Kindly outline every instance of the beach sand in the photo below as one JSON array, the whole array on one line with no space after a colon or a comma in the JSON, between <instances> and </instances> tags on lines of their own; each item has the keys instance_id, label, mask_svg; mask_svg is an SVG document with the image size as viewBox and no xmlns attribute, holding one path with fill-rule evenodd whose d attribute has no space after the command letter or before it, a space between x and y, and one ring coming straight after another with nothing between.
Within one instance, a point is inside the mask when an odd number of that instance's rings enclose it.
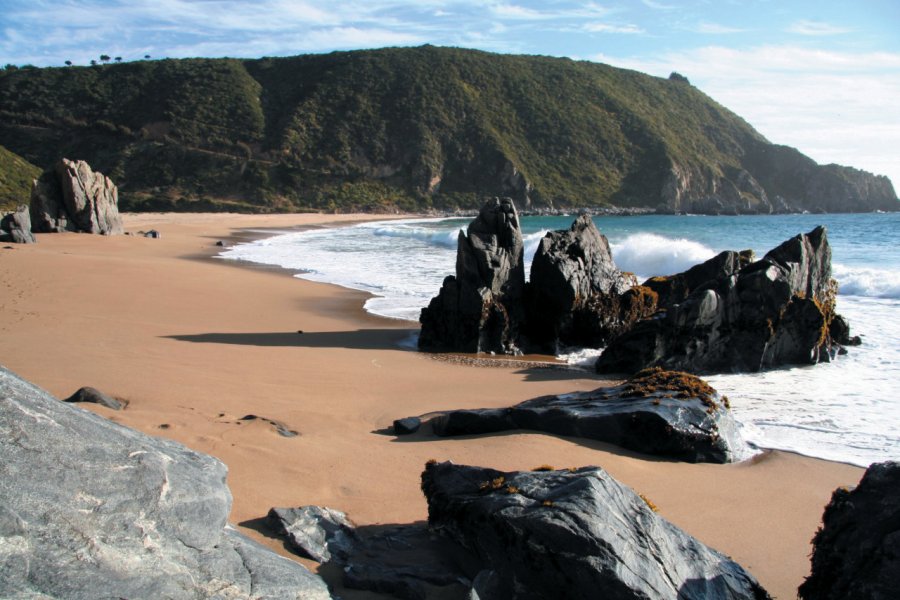
<instances>
[{"instance_id":1,"label":"beach sand","mask_svg":"<svg viewBox=\"0 0 900 600\"><path fill-rule=\"evenodd\" d=\"M423 433L399 439L382 432L397 418L447 409L505 406L544 394L594 389L605 383L590 374L511 363L500 367L476 367L401 348L418 324L370 317L362 309L364 293L292 278L282 270L245 266L213 258L216 240L247 239L262 232L353 221L372 217L323 215L129 214L123 216L127 232L157 229L162 237L39 234L37 244L0 248L0 363L57 396L66 397L85 384L130 402L121 412L93 406L89 409L146 433L173 439L222 460L229 468L228 483L235 498L230 520L252 537L285 555L284 544L268 536L258 522L272 506L324 505L344 511L358 524L409 523L426 519L428 511L418 483L424 463L431 458L509 470L549 464L558 467L598 465L654 502L662 515L749 569L776 598L790 599L809 570L810 542L834 488L859 482L861 468L775 451L735 465L696 465L656 460L590 441L526 433L439 440ZM266 420L240 420L250 414L281 422L300 435L284 438Z\"/></svg>"}]
</instances>

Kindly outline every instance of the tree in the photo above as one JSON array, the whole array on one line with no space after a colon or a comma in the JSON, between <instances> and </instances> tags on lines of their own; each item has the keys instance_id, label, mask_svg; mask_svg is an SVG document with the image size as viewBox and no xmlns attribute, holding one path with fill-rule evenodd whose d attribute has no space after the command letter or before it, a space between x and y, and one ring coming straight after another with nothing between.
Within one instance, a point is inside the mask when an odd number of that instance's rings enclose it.
<instances>
[{"instance_id":1,"label":"tree","mask_svg":"<svg viewBox=\"0 0 900 600\"><path fill-rule=\"evenodd\" d=\"M144 59L149 59L152 57L148 54L146 54L145 56L144 54Z\"/></svg>"},{"instance_id":2,"label":"tree","mask_svg":"<svg viewBox=\"0 0 900 600\"><path fill-rule=\"evenodd\" d=\"M109 61L110 60L110 56L104 54L100 56L100 60L104 62L105 63Z\"/></svg>"},{"instance_id":3,"label":"tree","mask_svg":"<svg viewBox=\"0 0 900 600\"><path fill-rule=\"evenodd\" d=\"M114 58L115 62L119 63L123 60L121 56L118 56Z\"/></svg>"},{"instance_id":4,"label":"tree","mask_svg":"<svg viewBox=\"0 0 900 600\"><path fill-rule=\"evenodd\" d=\"M91 66L95 66L97 65L97 61L92 59L90 62Z\"/></svg>"},{"instance_id":5,"label":"tree","mask_svg":"<svg viewBox=\"0 0 900 600\"><path fill-rule=\"evenodd\" d=\"M67 66L72 66L72 64L73 64L71 60L66 60L64 64Z\"/></svg>"}]
</instances>

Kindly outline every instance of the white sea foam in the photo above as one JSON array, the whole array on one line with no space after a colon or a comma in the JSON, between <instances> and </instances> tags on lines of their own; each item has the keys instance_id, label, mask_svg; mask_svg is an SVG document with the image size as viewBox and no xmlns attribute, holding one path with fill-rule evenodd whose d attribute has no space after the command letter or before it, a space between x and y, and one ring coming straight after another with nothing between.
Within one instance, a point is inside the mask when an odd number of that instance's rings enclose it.
<instances>
[{"instance_id":1,"label":"white sea foam","mask_svg":"<svg viewBox=\"0 0 900 600\"><path fill-rule=\"evenodd\" d=\"M860 296L878 298L900 299L900 271L869 267L850 267L837 263L833 263L833 275L839 283L839 293L843 295Z\"/></svg>"},{"instance_id":2,"label":"white sea foam","mask_svg":"<svg viewBox=\"0 0 900 600\"><path fill-rule=\"evenodd\" d=\"M615 262L620 269L638 274L639 279L645 279L653 276L674 274L685 270L716 255L715 251L700 243L682 238L674 239L651 233L638 233L627 236L622 242L610 244Z\"/></svg>"}]
</instances>

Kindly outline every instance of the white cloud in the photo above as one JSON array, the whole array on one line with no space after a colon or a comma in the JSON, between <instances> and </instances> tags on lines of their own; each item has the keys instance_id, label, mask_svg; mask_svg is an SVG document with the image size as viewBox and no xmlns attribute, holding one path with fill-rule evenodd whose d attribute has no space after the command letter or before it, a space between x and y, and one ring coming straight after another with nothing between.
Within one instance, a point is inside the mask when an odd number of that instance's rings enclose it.
<instances>
[{"instance_id":1,"label":"white cloud","mask_svg":"<svg viewBox=\"0 0 900 600\"><path fill-rule=\"evenodd\" d=\"M828 36L848 33L852 30L822 22L802 20L790 25L786 30L789 33L807 36Z\"/></svg>"},{"instance_id":2,"label":"white cloud","mask_svg":"<svg viewBox=\"0 0 900 600\"><path fill-rule=\"evenodd\" d=\"M655 10L669 11L677 9L678 7L674 5L661 3L651 0L642 0L643 4L648 7Z\"/></svg>"},{"instance_id":3,"label":"white cloud","mask_svg":"<svg viewBox=\"0 0 900 600\"><path fill-rule=\"evenodd\" d=\"M630 24L626 25L616 25L599 22L585 24L582 28L585 31L593 33L607 33L630 34L638 34L645 33L643 29L635 25Z\"/></svg>"},{"instance_id":4,"label":"white cloud","mask_svg":"<svg viewBox=\"0 0 900 600\"><path fill-rule=\"evenodd\" d=\"M746 31L745 29L728 26L716 23L706 22L701 22L691 29L696 33L709 34L727 34L740 33Z\"/></svg>"},{"instance_id":5,"label":"white cloud","mask_svg":"<svg viewBox=\"0 0 900 600\"><path fill-rule=\"evenodd\" d=\"M795 46L763 46L744 50L708 47L668 54L652 60L618 58L598 54L594 60L665 77L674 70L688 77L692 83L723 105L745 119L772 142L794 146L820 163L838 163L889 176L900 191L900 104L896 100L900 95L900 53L850 53L812 49Z\"/></svg>"}]
</instances>

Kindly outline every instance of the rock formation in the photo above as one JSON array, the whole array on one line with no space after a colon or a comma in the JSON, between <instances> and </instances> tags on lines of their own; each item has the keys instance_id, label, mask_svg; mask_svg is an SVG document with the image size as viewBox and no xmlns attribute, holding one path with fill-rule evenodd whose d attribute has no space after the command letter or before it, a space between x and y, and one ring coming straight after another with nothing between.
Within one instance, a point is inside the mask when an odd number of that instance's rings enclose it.
<instances>
[{"instance_id":1,"label":"rock formation","mask_svg":"<svg viewBox=\"0 0 900 600\"><path fill-rule=\"evenodd\" d=\"M319 562L328 562L334 557L346 557L355 537L354 526L343 512L323 507L313 506L303 506L298 508L271 508L267 516L267 524L275 531L286 538L292 547L302 555Z\"/></svg>"},{"instance_id":2,"label":"rock formation","mask_svg":"<svg viewBox=\"0 0 900 600\"><path fill-rule=\"evenodd\" d=\"M225 483L226 467L216 459L192 451L175 442L153 438L56 399L0 367L0 543L0 593L1 597L88 599L98 598L263 598L320 599L331 598L324 582L297 563L282 558L240 534L226 523L232 497Z\"/></svg>"},{"instance_id":3,"label":"rock formation","mask_svg":"<svg viewBox=\"0 0 900 600\"><path fill-rule=\"evenodd\" d=\"M750 253L724 253L684 273L666 278L654 278L644 284L660 295L659 312L639 322L628 332L612 341L597 361L597 370L602 373L633 372L652 366L698 373L742 371L752 371L789 364L810 364L829 359L836 347L830 332L835 313L836 282L831 278L831 252L824 226L797 236L767 253L763 259L750 263Z\"/></svg>"},{"instance_id":4,"label":"rock formation","mask_svg":"<svg viewBox=\"0 0 900 600\"><path fill-rule=\"evenodd\" d=\"M86 162L62 159L54 168L45 172L33 185L30 208L33 230L40 233L47 232L73 231L109 235L123 233L123 226L118 210L118 190L109 178L98 172L94 173Z\"/></svg>"},{"instance_id":5,"label":"rock formation","mask_svg":"<svg viewBox=\"0 0 900 600\"><path fill-rule=\"evenodd\" d=\"M624 294L636 286L637 282L633 275L623 273L616 267L606 238L599 232L590 216L583 214L576 219L569 230L553 231L546 234L539 244L532 263L528 291L527 317L529 342L535 347L554 354L558 345L586 347L600 347L625 330L638 318L646 316L655 309L655 302L651 300L648 307L634 310L636 299L642 303L648 299L647 294Z\"/></svg>"},{"instance_id":6,"label":"rock formation","mask_svg":"<svg viewBox=\"0 0 900 600\"><path fill-rule=\"evenodd\" d=\"M663 598L696 599L720 598L761 600L770 597L754 578L735 562L691 537L655 513L647 501L596 466L570 470L511 473L446 463L430 463L422 476L422 487L428 502L428 526L471 550L488 572L476 578L483 587L494 591L490 598L606 598L629 599Z\"/></svg>"},{"instance_id":7,"label":"rock formation","mask_svg":"<svg viewBox=\"0 0 900 600\"><path fill-rule=\"evenodd\" d=\"M730 412L728 401L702 380L689 374L649 369L620 386L599 388L593 391L541 397L523 402L510 408L463 410L449 412L432 419L433 432L441 436L483 434L515 429L526 429L602 441L647 454L659 455L692 462L729 462L743 458L746 448Z\"/></svg>"},{"instance_id":8,"label":"rock formation","mask_svg":"<svg viewBox=\"0 0 900 600\"><path fill-rule=\"evenodd\" d=\"M466 233L459 233L456 267L456 276L447 276L439 293L421 313L420 321L422 325L419 341L420 349L442 351L516 353L520 327L523 319L523 301L525 282L523 255L523 244L517 212L512 200L495 198L486 203L475 220L469 225Z\"/></svg>"},{"instance_id":9,"label":"rock formation","mask_svg":"<svg viewBox=\"0 0 900 600\"><path fill-rule=\"evenodd\" d=\"M18 207L17 210L4 216L0 222L0 241L7 241L15 243L35 243L36 239L32 233L32 229L30 215L28 207L23 205Z\"/></svg>"},{"instance_id":10,"label":"rock formation","mask_svg":"<svg viewBox=\"0 0 900 600\"><path fill-rule=\"evenodd\" d=\"M870 465L856 489L839 488L835 490L823 516L823 525L813 540L812 573L799 588L799 597L805 600L867 600L900 598L900 462L886 462Z\"/></svg>"}]
</instances>

